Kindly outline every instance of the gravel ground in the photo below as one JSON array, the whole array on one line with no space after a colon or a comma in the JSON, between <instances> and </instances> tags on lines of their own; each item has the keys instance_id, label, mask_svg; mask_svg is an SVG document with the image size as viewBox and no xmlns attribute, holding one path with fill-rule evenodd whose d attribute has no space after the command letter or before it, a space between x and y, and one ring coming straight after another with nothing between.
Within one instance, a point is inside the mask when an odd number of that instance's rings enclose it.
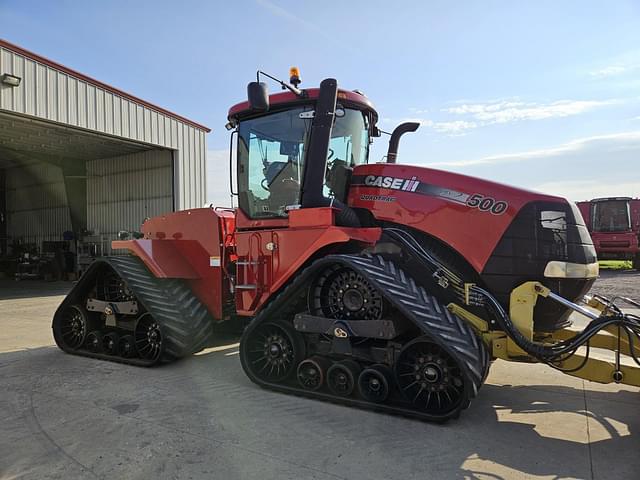
<instances>
[{"instance_id":1,"label":"gravel ground","mask_svg":"<svg viewBox=\"0 0 640 480\"><path fill-rule=\"evenodd\" d=\"M611 299L617 296L624 296L640 302L640 271L630 270L601 270L600 277L595 283L591 290L592 293L598 293Z\"/></svg>"}]
</instances>

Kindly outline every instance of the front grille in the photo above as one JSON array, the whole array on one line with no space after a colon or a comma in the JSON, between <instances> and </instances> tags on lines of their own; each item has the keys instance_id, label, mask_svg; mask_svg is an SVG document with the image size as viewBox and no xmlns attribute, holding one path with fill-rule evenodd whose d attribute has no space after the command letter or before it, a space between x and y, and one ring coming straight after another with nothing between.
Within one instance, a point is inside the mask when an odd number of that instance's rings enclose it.
<instances>
[{"instance_id":1,"label":"front grille","mask_svg":"<svg viewBox=\"0 0 640 480\"><path fill-rule=\"evenodd\" d=\"M576 206L570 203L532 202L523 207L508 228L492 254L482 273L482 278L486 285L504 306L508 308L510 292L517 286L527 281L539 281L557 293L573 301L581 297L592 285L594 279L546 279L543 273L548 262L553 260L584 264L596 262L596 254L591 238L580 213ZM535 313L537 330L554 330L565 324L570 312L564 307L559 308L552 300L541 298L537 303Z\"/></svg>"}]
</instances>

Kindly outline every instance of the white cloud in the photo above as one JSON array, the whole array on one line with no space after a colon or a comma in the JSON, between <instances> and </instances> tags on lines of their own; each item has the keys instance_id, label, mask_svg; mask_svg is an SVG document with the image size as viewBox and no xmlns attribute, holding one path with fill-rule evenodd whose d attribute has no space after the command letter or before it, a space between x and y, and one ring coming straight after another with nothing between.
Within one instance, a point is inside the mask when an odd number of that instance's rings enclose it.
<instances>
[{"instance_id":1,"label":"white cloud","mask_svg":"<svg viewBox=\"0 0 640 480\"><path fill-rule=\"evenodd\" d=\"M522 152L489 156L475 159L448 161L429 165L433 167L466 167L480 165L489 165L522 162L532 160L565 156L569 154L574 155L584 152L597 150L598 154L602 155L601 162L606 161L606 153L624 150L630 152L637 151L640 156L640 130L614 134L589 137L575 140L553 147Z\"/></svg>"},{"instance_id":2,"label":"white cloud","mask_svg":"<svg viewBox=\"0 0 640 480\"><path fill-rule=\"evenodd\" d=\"M569 180L567 181L555 181L542 183L533 187L533 189L549 194L568 198L575 201L586 200L594 198L636 195L640 190L640 181L636 181L617 183L604 182L600 180Z\"/></svg>"},{"instance_id":3,"label":"white cloud","mask_svg":"<svg viewBox=\"0 0 640 480\"><path fill-rule=\"evenodd\" d=\"M430 119L415 117L409 117L400 119L387 118L383 118L381 122L397 125L406 122L417 122L423 127L427 127L431 128L439 133L442 133L454 136L463 134L465 132L478 126L477 122L461 120L437 122Z\"/></svg>"},{"instance_id":4,"label":"white cloud","mask_svg":"<svg viewBox=\"0 0 640 480\"><path fill-rule=\"evenodd\" d=\"M631 69L629 66L621 65L612 65L596 70L590 72L589 74L593 77L601 78L613 76L622 74L626 72Z\"/></svg>"},{"instance_id":5,"label":"white cloud","mask_svg":"<svg viewBox=\"0 0 640 480\"><path fill-rule=\"evenodd\" d=\"M468 116L484 125L513 122L525 120L539 120L558 117L565 117L580 114L601 107L617 103L617 100L562 100L546 104L534 103L526 103L519 101L504 100L495 102L468 104L464 104L442 110L448 113Z\"/></svg>"},{"instance_id":6,"label":"white cloud","mask_svg":"<svg viewBox=\"0 0 640 480\"><path fill-rule=\"evenodd\" d=\"M440 133L444 133L452 135L458 135L463 133L468 130L476 128L479 125L475 122L471 121L457 120L458 121L438 122L432 123L433 128Z\"/></svg>"}]
</instances>

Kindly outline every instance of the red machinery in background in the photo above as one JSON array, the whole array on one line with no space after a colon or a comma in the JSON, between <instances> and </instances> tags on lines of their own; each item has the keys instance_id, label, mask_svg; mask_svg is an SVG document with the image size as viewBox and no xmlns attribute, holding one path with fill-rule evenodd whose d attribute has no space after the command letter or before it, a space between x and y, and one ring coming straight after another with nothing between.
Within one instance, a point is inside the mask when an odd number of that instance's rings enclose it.
<instances>
[{"instance_id":1,"label":"red machinery in background","mask_svg":"<svg viewBox=\"0 0 640 480\"><path fill-rule=\"evenodd\" d=\"M640 269L640 199L635 199L628 197L610 197L594 199L577 203L590 233L599 259L632 260L634 269Z\"/></svg>"}]
</instances>

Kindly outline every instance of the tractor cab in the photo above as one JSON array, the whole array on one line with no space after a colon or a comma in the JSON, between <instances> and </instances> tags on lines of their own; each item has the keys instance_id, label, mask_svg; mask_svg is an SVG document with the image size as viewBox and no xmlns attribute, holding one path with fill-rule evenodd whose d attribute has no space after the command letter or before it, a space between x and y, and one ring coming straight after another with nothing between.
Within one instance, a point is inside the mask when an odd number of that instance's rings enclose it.
<instances>
[{"instance_id":1,"label":"tractor cab","mask_svg":"<svg viewBox=\"0 0 640 480\"><path fill-rule=\"evenodd\" d=\"M322 82L320 88L298 90L295 79L299 74L292 71L291 85L283 82L286 92L268 95L265 84L256 82L249 84L249 100L230 108L228 126L237 137L237 161L236 168L239 214L238 227L276 226L286 222L290 211L309 207L333 207L339 210L344 206L351 173L354 167L368 162L370 145L373 137L380 135L375 125L378 117L370 101L361 92L338 90L336 80L329 79Z\"/></svg>"},{"instance_id":2,"label":"tractor cab","mask_svg":"<svg viewBox=\"0 0 640 480\"><path fill-rule=\"evenodd\" d=\"M620 197L615 198L604 198L592 200L591 224L593 232L627 232L632 231L630 202L632 198Z\"/></svg>"}]
</instances>

